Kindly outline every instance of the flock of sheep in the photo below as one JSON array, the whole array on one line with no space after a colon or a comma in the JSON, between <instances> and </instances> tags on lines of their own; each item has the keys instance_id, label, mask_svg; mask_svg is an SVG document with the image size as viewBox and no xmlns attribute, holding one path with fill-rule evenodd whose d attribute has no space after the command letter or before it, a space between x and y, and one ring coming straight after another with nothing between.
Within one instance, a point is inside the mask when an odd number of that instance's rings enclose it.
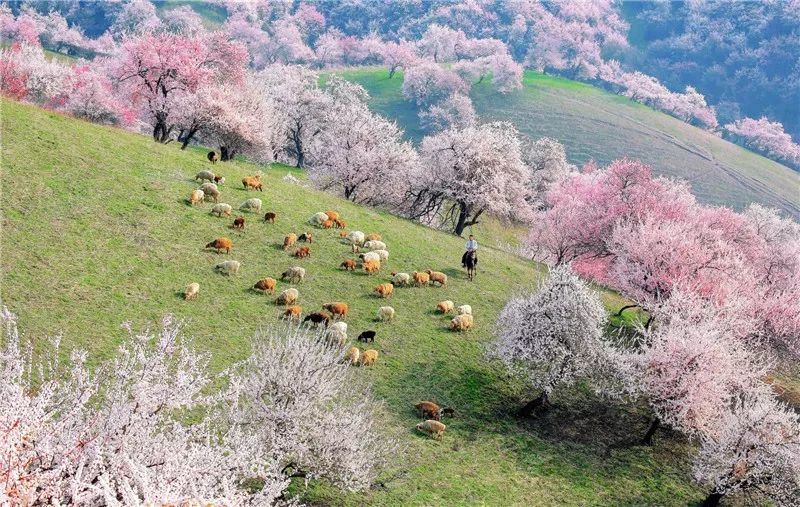
<instances>
[{"instance_id":1,"label":"flock of sheep","mask_svg":"<svg viewBox=\"0 0 800 507\"><path fill-rule=\"evenodd\" d=\"M389 250L378 233L366 234L360 231L345 231L346 224L338 212L331 210L313 214L309 220L310 224L324 230L338 228L341 241L349 245L352 254L359 254L357 259L350 258L343 261L338 267L349 272L360 268L368 274L376 274L389 259ZM347 341L347 316L350 308L345 302L333 302L322 305L322 310L303 315L303 308L297 304L300 295L298 288L290 287L280 292L275 299L276 304L284 306L280 317L305 325L324 328L326 337L333 343L343 347ZM192 206L211 199L214 203L210 213L219 217L230 217L234 209L231 205L219 202L221 194L219 186L225 184L225 178L203 169L194 178L202 185L191 192L188 202ZM396 287L439 285L447 286L447 274L428 270L409 273L392 272L390 281L378 284L373 291L379 298L392 298ZM432 401L422 401L415 406L425 421L417 425L417 429L435 438L440 438L447 427L439 421L442 415L454 415L454 409L440 407ZM450 328L455 331L466 331L474 325L471 305L456 306L448 300L436 304L436 311L441 314L457 313L450 322ZM286 235L283 242L283 251L292 250L291 255L301 260L310 256L314 236L312 232L305 232L299 235L292 233ZM378 351L374 349L361 350L353 345L345 353L344 360L352 365L373 366L378 358ZM300 266L293 266L282 273L280 279L292 284L298 284L305 279L306 269ZM208 243L205 248L229 254L234 246L231 238L219 237ZM236 275L242 265L237 260L227 260L214 265L214 270L224 275ZM257 281L251 288L256 292L275 294L278 280L268 277ZM249 198L239 206L239 210L258 214L263 206L260 198ZM263 190L261 175L243 177L242 184L245 190ZM391 306L379 306L376 319L383 322L391 322L395 317L395 309ZM199 283L194 282L185 287L184 296L186 300L197 299L200 289ZM376 331L368 330L359 334L356 340L366 343L375 341ZM235 229L244 229L246 220L244 216L237 216L231 227ZM276 212L266 212L263 222L273 224L277 221Z\"/></svg>"}]
</instances>

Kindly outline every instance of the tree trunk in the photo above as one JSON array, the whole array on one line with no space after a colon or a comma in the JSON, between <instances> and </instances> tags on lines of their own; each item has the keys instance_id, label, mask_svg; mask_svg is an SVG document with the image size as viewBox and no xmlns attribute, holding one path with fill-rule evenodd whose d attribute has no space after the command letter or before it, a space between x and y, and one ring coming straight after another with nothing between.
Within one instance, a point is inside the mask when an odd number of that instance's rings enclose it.
<instances>
[{"instance_id":1,"label":"tree trunk","mask_svg":"<svg viewBox=\"0 0 800 507\"><path fill-rule=\"evenodd\" d=\"M546 392L542 392L540 396L532 400L527 403L517 412L520 417L530 417L537 408L550 405L549 398Z\"/></svg>"},{"instance_id":2,"label":"tree trunk","mask_svg":"<svg viewBox=\"0 0 800 507\"><path fill-rule=\"evenodd\" d=\"M396 69L394 68L390 68L389 75L389 79L392 79L396 71Z\"/></svg>"},{"instance_id":3,"label":"tree trunk","mask_svg":"<svg viewBox=\"0 0 800 507\"><path fill-rule=\"evenodd\" d=\"M466 227L469 214L469 207L465 204L459 202L459 214L457 222L455 226L454 233L460 237Z\"/></svg>"},{"instance_id":4,"label":"tree trunk","mask_svg":"<svg viewBox=\"0 0 800 507\"><path fill-rule=\"evenodd\" d=\"M651 423L646 433L641 442L642 445L648 445L646 446L652 445L652 439L655 433L660 426L660 419L656 416Z\"/></svg>"},{"instance_id":5,"label":"tree trunk","mask_svg":"<svg viewBox=\"0 0 800 507\"><path fill-rule=\"evenodd\" d=\"M621 317L623 313L625 310L638 307L640 305L634 304L629 304L631 305L626 305L619 309L619 310L616 314L617 317Z\"/></svg>"},{"instance_id":6,"label":"tree trunk","mask_svg":"<svg viewBox=\"0 0 800 507\"><path fill-rule=\"evenodd\" d=\"M220 160L223 161L229 161L234 159L236 153L235 150L232 150L225 146L220 146Z\"/></svg>"},{"instance_id":7,"label":"tree trunk","mask_svg":"<svg viewBox=\"0 0 800 507\"><path fill-rule=\"evenodd\" d=\"M193 138L196 133L198 129L192 127L184 136L183 131L179 136L179 140L182 140L181 150L185 150L188 145Z\"/></svg>"},{"instance_id":8,"label":"tree trunk","mask_svg":"<svg viewBox=\"0 0 800 507\"><path fill-rule=\"evenodd\" d=\"M305 156L302 139L299 131L295 131L293 135L293 140L295 147L295 152L297 161L295 166L303 169L305 160Z\"/></svg>"},{"instance_id":9,"label":"tree trunk","mask_svg":"<svg viewBox=\"0 0 800 507\"><path fill-rule=\"evenodd\" d=\"M703 507L716 507L720 502L724 495L715 491L708 495L701 505Z\"/></svg>"}]
</instances>

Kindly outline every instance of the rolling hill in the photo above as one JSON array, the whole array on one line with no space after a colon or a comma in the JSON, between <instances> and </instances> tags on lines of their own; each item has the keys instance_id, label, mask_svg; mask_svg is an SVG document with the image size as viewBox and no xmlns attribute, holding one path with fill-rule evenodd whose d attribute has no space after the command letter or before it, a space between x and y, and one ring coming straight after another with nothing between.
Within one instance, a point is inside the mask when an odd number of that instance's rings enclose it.
<instances>
[{"instance_id":1,"label":"rolling hill","mask_svg":"<svg viewBox=\"0 0 800 507\"><path fill-rule=\"evenodd\" d=\"M209 216L210 203L191 207L184 200L195 186L192 175L207 166L204 150L154 144L148 137L83 122L30 106L2 100L2 303L19 315L21 328L37 347L45 346L43 337L63 332L65 349L87 348L94 361L111 356L123 337L119 324L130 320L136 329L157 321L167 311L186 321L186 332L200 349L210 351L216 372L246 355L255 329L276 321L280 310L269 297L248 290L258 278L277 275L296 263L307 267L308 279L298 286L306 312L334 299L351 303L350 335L371 327L379 333L375 344L382 354L376 366L360 372L387 406L386 428L397 433L406 449L372 491L348 495L322 483L298 484L293 490L309 503L331 505L454 505L473 504L532 505L683 504L700 500L703 495L689 480L687 443L668 432L659 433L658 444L646 449L632 444L648 423L647 413L639 408L607 406L581 387L557 396L551 413L530 421L519 421L511 414L528 395L496 366L483 360L483 344L490 339L493 321L510 293L532 287L544 272L541 267L498 250L484 247L477 282L467 282L458 265L462 240L376 210L365 208L281 179L291 168L277 165L270 168L239 161L217 165L214 169L228 178L221 199L235 205L257 194L280 217L274 226L250 215L244 232L230 230L231 220ZM351 255L335 231L316 231L310 260L293 260L279 247L285 233L311 228L305 222L314 211L337 208L353 229L381 232L392 254L388 267L378 276L340 271L336 266ZM373 321L377 308L386 302L373 296L372 287L388 278L387 270L441 269L452 277L446 288L401 288L389 303L397 309L397 320L389 325ZM441 443L415 433L413 403L428 397L456 407L458 411ZM463 335L446 329L448 319L432 312L436 302L445 299L474 305L476 328ZM212 265L227 257L242 261L241 273L229 278L213 273ZM232 237L234 246L230 256L202 250L206 242L221 235ZM247 192L236 182L257 171L265 172L265 192ZM185 302L180 292L191 281L201 282L198 300ZM601 293L611 310L624 303L616 294Z\"/></svg>"},{"instance_id":2,"label":"rolling hill","mask_svg":"<svg viewBox=\"0 0 800 507\"><path fill-rule=\"evenodd\" d=\"M522 90L503 95L492 90L488 81L475 85L471 94L476 110L482 121L512 121L523 134L533 139L545 136L555 138L564 144L569 158L577 165L592 160L605 164L624 157L642 160L652 166L657 174L681 178L689 181L695 194L702 202L742 209L753 201L783 210L796 219L800 217L800 174L786 167L646 106L583 83L527 71L524 75ZM388 72L381 68L359 68L341 71L342 76L364 86L371 95L371 106L378 112L397 121L412 140L419 141L426 133L420 129L415 106L401 97L402 74L388 80Z\"/></svg>"}]
</instances>

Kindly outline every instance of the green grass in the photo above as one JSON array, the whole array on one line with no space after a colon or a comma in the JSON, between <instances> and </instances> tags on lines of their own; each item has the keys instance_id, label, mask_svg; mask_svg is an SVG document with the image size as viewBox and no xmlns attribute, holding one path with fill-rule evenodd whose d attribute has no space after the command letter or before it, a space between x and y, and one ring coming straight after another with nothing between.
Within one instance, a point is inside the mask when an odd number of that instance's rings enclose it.
<instances>
[{"instance_id":1,"label":"green grass","mask_svg":"<svg viewBox=\"0 0 800 507\"><path fill-rule=\"evenodd\" d=\"M577 165L592 159L603 165L622 157L638 159L650 164L656 173L686 179L691 184L693 192L705 203L727 205L740 210L754 201L784 210L796 218L800 216L800 175L786 167L724 140L714 135L623 97L612 94L583 83L527 71L524 75L523 89L504 95L494 92L486 81L474 87L471 95L478 115L485 121L504 120L513 122L522 133L532 138L547 136L557 139L565 145L568 156ZM386 69L361 68L343 71L344 77L363 85L371 94L371 106L382 114L397 121L411 139L418 141L426 133L420 129L415 107L401 96L402 72L390 80Z\"/></svg>"},{"instance_id":2,"label":"green grass","mask_svg":"<svg viewBox=\"0 0 800 507\"><path fill-rule=\"evenodd\" d=\"M379 331L375 345L381 355L376 366L358 372L387 406L386 428L397 433L406 449L380 478L384 485L360 494L345 494L321 483L297 484L294 490L314 505L687 505L704 497L690 482L687 443L669 433L660 433L652 449L630 445L647 428L647 413L638 409L607 406L582 387L557 395L552 412L532 421L520 421L511 414L529 394L482 356L494 320L511 292L532 288L544 273L541 267L498 250L484 247L477 281L467 282L458 266L463 240L317 191L283 182L281 177L294 170L280 165L269 169L242 161L218 164L213 169L227 177L221 200L236 205L255 195L280 216L276 225L265 224L250 214L244 233L230 230L231 220L209 216L210 203L192 207L183 201L196 186L192 175L207 166L204 150L156 144L146 137L79 121L30 106L2 100L2 279L0 297L19 317L25 336L41 347L46 337L63 331L65 349L88 348L94 362L111 357L124 336L119 324L129 319L136 329L159 320L165 312L186 320L197 347L210 352L215 372L247 355L255 329L276 321L280 310L269 297L248 291L257 278L277 276L290 265L306 266L309 278L299 286L301 304L307 312L335 299L351 304L350 336L370 327ZM313 211L338 209L352 229L382 233L392 255L388 266L377 277L339 271L336 266L351 255L335 231L316 230L311 259L294 261L279 246L285 233L312 229L304 223ZM390 270L408 271L429 268L445 271L451 278L447 288L402 288L389 302L373 297L372 287L386 279ZM458 409L441 443L414 433L413 403L431 398ZM444 298L473 305L477 327L464 335L447 331L447 319L432 312L435 304ZM235 241L230 256L203 251L206 242L224 234ZM265 192L245 192L237 181L261 169L265 174ZM213 273L212 264L230 258L243 262L240 274L229 278ZM389 303L397 309L397 320L389 325L372 321L379 306ZM197 301L182 301L181 290L193 280L202 284ZM625 302L619 296L604 291L603 298L611 311Z\"/></svg>"}]
</instances>

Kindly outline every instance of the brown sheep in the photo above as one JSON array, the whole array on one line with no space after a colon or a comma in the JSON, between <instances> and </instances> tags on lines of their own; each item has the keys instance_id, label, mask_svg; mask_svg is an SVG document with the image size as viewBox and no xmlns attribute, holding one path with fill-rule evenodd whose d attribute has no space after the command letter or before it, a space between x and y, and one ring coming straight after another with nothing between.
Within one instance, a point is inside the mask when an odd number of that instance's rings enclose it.
<instances>
[{"instance_id":1,"label":"brown sheep","mask_svg":"<svg viewBox=\"0 0 800 507\"><path fill-rule=\"evenodd\" d=\"M454 303L449 300L445 300L447 301L442 301L437 304L436 310L441 313L446 314L452 312L454 309Z\"/></svg>"},{"instance_id":2,"label":"brown sheep","mask_svg":"<svg viewBox=\"0 0 800 507\"><path fill-rule=\"evenodd\" d=\"M311 243L313 242L313 234L309 232L305 232L299 236L298 241L306 242Z\"/></svg>"},{"instance_id":3,"label":"brown sheep","mask_svg":"<svg viewBox=\"0 0 800 507\"><path fill-rule=\"evenodd\" d=\"M347 232L345 231L340 231L339 236L340 239L345 239L347 235Z\"/></svg>"},{"instance_id":4,"label":"brown sheep","mask_svg":"<svg viewBox=\"0 0 800 507\"><path fill-rule=\"evenodd\" d=\"M322 305L322 308L330 312L334 319L339 318L346 319L349 309L348 305L346 303L336 302Z\"/></svg>"},{"instance_id":5,"label":"brown sheep","mask_svg":"<svg viewBox=\"0 0 800 507\"><path fill-rule=\"evenodd\" d=\"M218 253L222 250L226 250L226 253L230 253L232 246L232 241L228 238L221 237L223 238L218 238L213 241L209 243L205 246L206 249L211 248L215 249Z\"/></svg>"},{"instance_id":6,"label":"brown sheep","mask_svg":"<svg viewBox=\"0 0 800 507\"><path fill-rule=\"evenodd\" d=\"M380 234L376 233L372 233L370 234L365 237L366 241L381 241L382 238Z\"/></svg>"},{"instance_id":7,"label":"brown sheep","mask_svg":"<svg viewBox=\"0 0 800 507\"><path fill-rule=\"evenodd\" d=\"M378 357L378 351L373 349L365 350L361 355L361 363L360 361L361 366L373 366Z\"/></svg>"},{"instance_id":8,"label":"brown sheep","mask_svg":"<svg viewBox=\"0 0 800 507\"><path fill-rule=\"evenodd\" d=\"M394 287L391 283L386 283L378 285L374 288L374 292L377 292L380 296L384 298L388 298L392 296Z\"/></svg>"},{"instance_id":9,"label":"brown sheep","mask_svg":"<svg viewBox=\"0 0 800 507\"><path fill-rule=\"evenodd\" d=\"M245 225L245 218L240 216L234 220L233 224L233 228L236 229L243 229Z\"/></svg>"},{"instance_id":10,"label":"brown sheep","mask_svg":"<svg viewBox=\"0 0 800 507\"><path fill-rule=\"evenodd\" d=\"M340 216L338 212L331 210L325 212L325 213L328 217L329 220L334 221L335 221L340 218Z\"/></svg>"},{"instance_id":11,"label":"brown sheep","mask_svg":"<svg viewBox=\"0 0 800 507\"><path fill-rule=\"evenodd\" d=\"M423 401L416 404L415 407L418 411L419 415L425 419L430 419L438 421L440 418L440 412L441 408L436 403L429 401Z\"/></svg>"},{"instance_id":12,"label":"brown sheep","mask_svg":"<svg viewBox=\"0 0 800 507\"><path fill-rule=\"evenodd\" d=\"M432 438L440 440L442 437L446 429L446 425L438 421L434 420L427 420L416 425L416 429L431 436Z\"/></svg>"},{"instance_id":13,"label":"brown sheep","mask_svg":"<svg viewBox=\"0 0 800 507\"><path fill-rule=\"evenodd\" d=\"M265 293L270 292L268 293L273 294L276 287L276 280L268 277L257 281L253 288L255 290L263 291Z\"/></svg>"},{"instance_id":14,"label":"brown sheep","mask_svg":"<svg viewBox=\"0 0 800 507\"><path fill-rule=\"evenodd\" d=\"M411 273L414 281L417 286L427 285L430 281L430 277L427 273L421 272L415 272Z\"/></svg>"},{"instance_id":15,"label":"brown sheep","mask_svg":"<svg viewBox=\"0 0 800 507\"><path fill-rule=\"evenodd\" d=\"M378 272L380 269L380 261L373 260L363 262L363 267L364 271L370 274Z\"/></svg>"},{"instance_id":16,"label":"brown sheep","mask_svg":"<svg viewBox=\"0 0 800 507\"><path fill-rule=\"evenodd\" d=\"M456 331L465 331L469 329L473 326L473 316L469 314L462 314L458 315L451 320L450 326L451 330Z\"/></svg>"},{"instance_id":17,"label":"brown sheep","mask_svg":"<svg viewBox=\"0 0 800 507\"><path fill-rule=\"evenodd\" d=\"M342 268L346 270L355 270L357 265L356 261L353 259L347 259L341 263L340 268Z\"/></svg>"},{"instance_id":18,"label":"brown sheep","mask_svg":"<svg viewBox=\"0 0 800 507\"><path fill-rule=\"evenodd\" d=\"M447 275L443 273L430 270L426 270L426 273L429 275L431 283L438 283L442 286L446 286L447 282Z\"/></svg>"},{"instance_id":19,"label":"brown sheep","mask_svg":"<svg viewBox=\"0 0 800 507\"><path fill-rule=\"evenodd\" d=\"M223 184L224 184L225 180L225 179L223 176L219 175L215 175L214 178L214 183L218 185Z\"/></svg>"},{"instance_id":20,"label":"brown sheep","mask_svg":"<svg viewBox=\"0 0 800 507\"><path fill-rule=\"evenodd\" d=\"M283 317L289 320L299 321L302 313L302 307L298 305L291 305L283 312Z\"/></svg>"},{"instance_id":21,"label":"brown sheep","mask_svg":"<svg viewBox=\"0 0 800 507\"><path fill-rule=\"evenodd\" d=\"M290 247L294 246L297 240L297 236L293 233L289 233L285 238L283 244L283 249L287 251Z\"/></svg>"},{"instance_id":22,"label":"brown sheep","mask_svg":"<svg viewBox=\"0 0 800 507\"><path fill-rule=\"evenodd\" d=\"M203 202L205 194L202 190L197 189L193 191L192 192L189 199L190 206L191 205L195 205L195 204Z\"/></svg>"},{"instance_id":23,"label":"brown sheep","mask_svg":"<svg viewBox=\"0 0 800 507\"><path fill-rule=\"evenodd\" d=\"M205 195L203 199L212 198L215 203L217 203L221 194L219 190L215 188L207 188L203 191Z\"/></svg>"},{"instance_id":24,"label":"brown sheep","mask_svg":"<svg viewBox=\"0 0 800 507\"><path fill-rule=\"evenodd\" d=\"M346 362L348 362L351 364L357 364L359 361L361 352L358 348L353 346L347 351L344 357Z\"/></svg>"},{"instance_id":25,"label":"brown sheep","mask_svg":"<svg viewBox=\"0 0 800 507\"><path fill-rule=\"evenodd\" d=\"M215 164L219 159L219 155L214 151L210 151L207 155L207 159L213 164Z\"/></svg>"},{"instance_id":26,"label":"brown sheep","mask_svg":"<svg viewBox=\"0 0 800 507\"><path fill-rule=\"evenodd\" d=\"M328 219L330 220L325 220L321 225L323 229L329 229L333 228L334 223L333 220Z\"/></svg>"},{"instance_id":27,"label":"brown sheep","mask_svg":"<svg viewBox=\"0 0 800 507\"><path fill-rule=\"evenodd\" d=\"M294 257L301 258L309 257L310 255L310 249L308 246L304 246L295 250L293 254Z\"/></svg>"},{"instance_id":28,"label":"brown sheep","mask_svg":"<svg viewBox=\"0 0 800 507\"><path fill-rule=\"evenodd\" d=\"M269 223L273 223L274 224L277 217L277 214L274 212L266 212L264 216L264 221Z\"/></svg>"},{"instance_id":29,"label":"brown sheep","mask_svg":"<svg viewBox=\"0 0 800 507\"><path fill-rule=\"evenodd\" d=\"M242 179L242 183L245 189L248 190L252 189L254 190L258 190L263 192L262 184L260 176L247 176Z\"/></svg>"},{"instance_id":30,"label":"brown sheep","mask_svg":"<svg viewBox=\"0 0 800 507\"><path fill-rule=\"evenodd\" d=\"M339 229L345 229L346 227L346 222L340 219L335 219L334 222L335 227ZM347 235L343 236L340 233L340 237L344 237Z\"/></svg>"},{"instance_id":31,"label":"brown sheep","mask_svg":"<svg viewBox=\"0 0 800 507\"><path fill-rule=\"evenodd\" d=\"M327 313L323 312L316 312L310 314L303 319L303 323L310 322L317 328L321 323L326 328L328 327L331 317Z\"/></svg>"}]
</instances>

